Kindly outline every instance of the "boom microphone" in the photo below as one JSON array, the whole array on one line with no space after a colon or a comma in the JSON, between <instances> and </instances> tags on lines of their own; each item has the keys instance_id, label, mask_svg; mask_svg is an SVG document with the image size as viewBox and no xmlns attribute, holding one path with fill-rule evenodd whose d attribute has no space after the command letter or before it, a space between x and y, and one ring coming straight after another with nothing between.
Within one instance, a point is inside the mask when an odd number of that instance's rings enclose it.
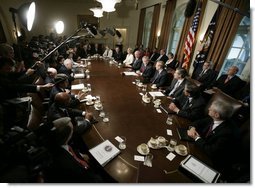
<instances>
[{"instance_id":1,"label":"boom microphone","mask_svg":"<svg viewBox=\"0 0 255 188\"><path fill-rule=\"evenodd\" d=\"M97 28L96 30L95 26L88 25L86 28L86 29L89 33L90 34L93 36L97 35Z\"/></svg>"},{"instance_id":2,"label":"boom microphone","mask_svg":"<svg viewBox=\"0 0 255 188\"><path fill-rule=\"evenodd\" d=\"M197 4L196 0L189 0L189 2L187 4L184 14L186 18L188 18L192 16L194 12L196 7L196 2Z\"/></svg>"}]
</instances>

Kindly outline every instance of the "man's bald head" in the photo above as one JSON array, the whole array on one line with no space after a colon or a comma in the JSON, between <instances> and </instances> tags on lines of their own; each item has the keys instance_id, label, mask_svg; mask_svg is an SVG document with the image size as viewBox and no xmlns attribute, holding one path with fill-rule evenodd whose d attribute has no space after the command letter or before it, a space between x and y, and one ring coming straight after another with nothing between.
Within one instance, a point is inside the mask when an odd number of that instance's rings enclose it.
<instances>
[{"instance_id":1,"label":"man's bald head","mask_svg":"<svg viewBox=\"0 0 255 188\"><path fill-rule=\"evenodd\" d=\"M65 92L59 92L61 93L57 93L55 97L55 103L61 106L67 106L69 104L70 100L71 99L69 94Z\"/></svg>"}]
</instances>

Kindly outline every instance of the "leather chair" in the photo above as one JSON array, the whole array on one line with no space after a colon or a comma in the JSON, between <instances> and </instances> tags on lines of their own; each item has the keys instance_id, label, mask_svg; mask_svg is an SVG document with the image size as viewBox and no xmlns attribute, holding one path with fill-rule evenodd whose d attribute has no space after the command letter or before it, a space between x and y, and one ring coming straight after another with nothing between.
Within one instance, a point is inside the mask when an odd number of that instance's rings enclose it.
<instances>
[{"instance_id":1,"label":"leather chair","mask_svg":"<svg viewBox=\"0 0 255 188\"><path fill-rule=\"evenodd\" d=\"M219 90L217 90L217 92L213 94L212 98L209 101L207 105L206 112L207 115L208 113L208 108L214 100L215 101L219 101L221 102L230 104L233 108L233 115L236 115L241 107L245 104L244 103L234 98Z\"/></svg>"}]
</instances>

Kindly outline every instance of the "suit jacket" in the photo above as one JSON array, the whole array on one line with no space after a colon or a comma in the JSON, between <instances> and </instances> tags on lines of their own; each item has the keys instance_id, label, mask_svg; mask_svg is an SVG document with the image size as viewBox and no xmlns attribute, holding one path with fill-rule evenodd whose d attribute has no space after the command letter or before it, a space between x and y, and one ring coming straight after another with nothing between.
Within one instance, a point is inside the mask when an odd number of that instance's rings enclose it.
<instances>
[{"instance_id":1,"label":"suit jacket","mask_svg":"<svg viewBox=\"0 0 255 188\"><path fill-rule=\"evenodd\" d=\"M63 107L58 106L56 103L53 103L49 108L48 110L47 117L48 122L51 123L55 120L60 118L63 117L69 117L73 119L77 116L82 116L83 111L76 109L69 108Z\"/></svg>"},{"instance_id":2,"label":"suit jacket","mask_svg":"<svg viewBox=\"0 0 255 188\"><path fill-rule=\"evenodd\" d=\"M23 92L30 92L32 93L37 92L37 86L32 84L28 84L20 83L19 82L17 79L16 75L20 75L18 74L12 73L14 74L0 74L0 86L1 90L0 95L0 101L2 101L6 99L9 99L19 97L19 94Z\"/></svg>"},{"instance_id":3,"label":"suit jacket","mask_svg":"<svg viewBox=\"0 0 255 188\"><path fill-rule=\"evenodd\" d=\"M160 73L156 70L154 75L152 79L151 80L151 81L154 85L155 83L157 87L161 87L166 86L169 80L168 78L168 74L166 70L164 68Z\"/></svg>"},{"instance_id":4,"label":"suit jacket","mask_svg":"<svg viewBox=\"0 0 255 188\"><path fill-rule=\"evenodd\" d=\"M227 75L221 75L216 81L216 82L212 85L217 87L227 94L233 97L236 93L238 91L245 85L245 82L243 81L237 76L236 75L231 78L227 83L224 83L227 77Z\"/></svg>"},{"instance_id":5,"label":"suit jacket","mask_svg":"<svg viewBox=\"0 0 255 188\"><path fill-rule=\"evenodd\" d=\"M193 122L193 126L195 126L199 133L201 137L201 138L196 141L195 140L195 144L203 150L211 159L213 163L215 168L224 174L228 173L229 167L237 160L236 157L238 157L238 153L237 148L239 148L239 139L240 135L238 127L230 120L223 121L220 125L213 130L206 138L205 135L209 128L209 126L213 124L213 120L209 117L203 119Z\"/></svg>"},{"instance_id":6,"label":"suit jacket","mask_svg":"<svg viewBox=\"0 0 255 188\"><path fill-rule=\"evenodd\" d=\"M150 60L153 62L155 62L160 55L159 53L154 53L150 56Z\"/></svg>"},{"instance_id":7,"label":"suit jacket","mask_svg":"<svg viewBox=\"0 0 255 188\"><path fill-rule=\"evenodd\" d=\"M140 69L142 65L142 58L141 60L140 58L136 60L135 58L132 64L132 69L135 71L140 70Z\"/></svg>"},{"instance_id":8,"label":"suit jacket","mask_svg":"<svg viewBox=\"0 0 255 188\"><path fill-rule=\"evenodd\" d=\"M214 81L215 83L216 75L215 71L211 70L213 69L208 69L203 75L199 76L198 76L197 80L202 84L201 87L202 91L203 90L210 87L210 86Z\"/></svg>"},{"instance_id":9,"label":"suit jacket","mask_svg":"<svg viewBox=\"0 0 255 188\"><path fill-rule=\"evenodd\" d=\"M202 118L200 117L204 117L205 108L206 104L205 101L201 95L200 95L196 97L192 98L191 102L187 103L188 99L189 100L187 96L184 95L184 92L183 94L175 99L174 102L179 108L181 110L178 112L178 116L180 116L192 120L190 121L194 121L200 119Z\"/></svg>"},{"instance_id":10,"label":"suit jacket","mask_svg":"<svg viewBox=\"0 0 255 188\"><path fill-rule=\"evenodd\" d=\"M169 69L177 70L176 69L178 64L176 63L178 63L177 60L173 59L175 60L173 60L168 64L166 64L166 68ZM167 63L167 62L166 61L166 63Z\"/></svg>"},{"instance_id":11,"label":"suit jacket","mask_svg":"<svg viewBox=\"0 0 255 188\"><path fill-rule=\"evenodd\" d=\"M71 87L71 82L74 81L74 77L72 75L71 77L72 71L73 70L69 70L64 66L66 65L63 65L59 68L58 73L62 73L68 76L68 80L69 84L68 88L70 89Z\"/></svg>"},{"instance_id":12,"label":"suit jacket","mask_svg":"<svg viewBox=\"0 0 255 188\"><path fill-rule=\"evenodd\" d=\"M64 183L100 183L104 182L103 178L97 173L93 170L93 167L86 169L78 162L75 159L70 153L63 148L59 146L54 147L53 156L53 162L46 174L46 178L48 182ZM80 158L81 158L77 153L76 155Z\"/></svg>"},{"instance_id":13,"label":"suit jacket","mask_svg":"<svg viewBox=\"0 0 255 188\"><path fill-rule=\"evenodd\" d=\"M142 71L143 82L145 83L149 83L151 78L152 78L155 72L155 69L152 65L148 64L145 68L143 72ZM143 64L141 68L144 66Z\"/></svg>"},{"instance_id":14,"label":"suit jacket","mask_svg":"<svg viewBox=\"0 0 255 188\"><path fill-rule=\"evenodd\" d=\"M159 60L157 58L156 60L158 61L161 60L159 61L164 61L162 62L166 63L168 59L168 56L164 54Z\"/></svg>"},{"instance_id":15,"label":"suit jacket","mask_svg":"<svg viewBox=\"0 0 255 188\"><path fill-rule=\"evenodd\" d=\"M180 84L173 94L171 94L171 97L175 98L182 95L185 85L187 81L187 80L188 79L184 78L183 82ZM168 96L169 94L173 89L175 85L178 80L177 79L173 79L170 86L165 90L164 94Z\"/></svg>"},{"instance_id":16,"label":"suit jacket","mask_svg":"<svg viewBox=\"0 0 255 188\"><path fill-rule=\"evenodd\" d=\"M65 92L65 90L59 87L57 86L59 85L55 85L51 90L50 95L50 99L49 103L50 105L54 103L54 101L56 94L61 92ZM71 100L69 105L71 106L69 107L75 107L80 103L78 99L76 99L74 95L70 94Z\"/></svg>"}]
</instances>

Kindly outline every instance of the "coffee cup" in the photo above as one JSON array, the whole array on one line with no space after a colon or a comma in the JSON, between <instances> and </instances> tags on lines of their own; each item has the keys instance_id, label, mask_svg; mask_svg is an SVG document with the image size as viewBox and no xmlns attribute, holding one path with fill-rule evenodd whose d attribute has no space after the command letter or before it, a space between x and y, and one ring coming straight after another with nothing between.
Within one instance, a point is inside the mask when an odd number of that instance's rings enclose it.
<instances>
[{"instance_id":1,"label":"coffee cup","mask_svg":"<svg viewBox=\"0 0 255 188\"><path fill-rule=\"evenodd\" d=\"M159 145L163 146L164 145L166 144L166 139L164 137L160 136L158 138Z\"/></svg>"},{"instance_id":2,"label":"coffee cup","mask_svg":"<svg viewBox=\"0 0 255 188\"><path fill-rule=\"evenodd\" d=\"M143 153L147 153L148 149L148 148L147 144L143 143L140 145L140 148Z\"/></svg>"},{"instance_id":3,"label":"coffee cup","mask_svg":"<svg viewBox=\"0 0 255 188\"><path fill-rule=\"evenodd\" d=\"M151 146L153 147L157 147L157 140L151 137L150 142Z\"/></svg>"},{"instance_id":4,"label":"coffee cup","mask_svg":"<svg viewBox=\"0 0 255 188\"><path fill-rule=\"evenodd\" d=\"M178 146L178 147L180 154L185 155L187 151L187 150L186 146L181 144L181 145Z\"/></svg>"}]
</instances>

